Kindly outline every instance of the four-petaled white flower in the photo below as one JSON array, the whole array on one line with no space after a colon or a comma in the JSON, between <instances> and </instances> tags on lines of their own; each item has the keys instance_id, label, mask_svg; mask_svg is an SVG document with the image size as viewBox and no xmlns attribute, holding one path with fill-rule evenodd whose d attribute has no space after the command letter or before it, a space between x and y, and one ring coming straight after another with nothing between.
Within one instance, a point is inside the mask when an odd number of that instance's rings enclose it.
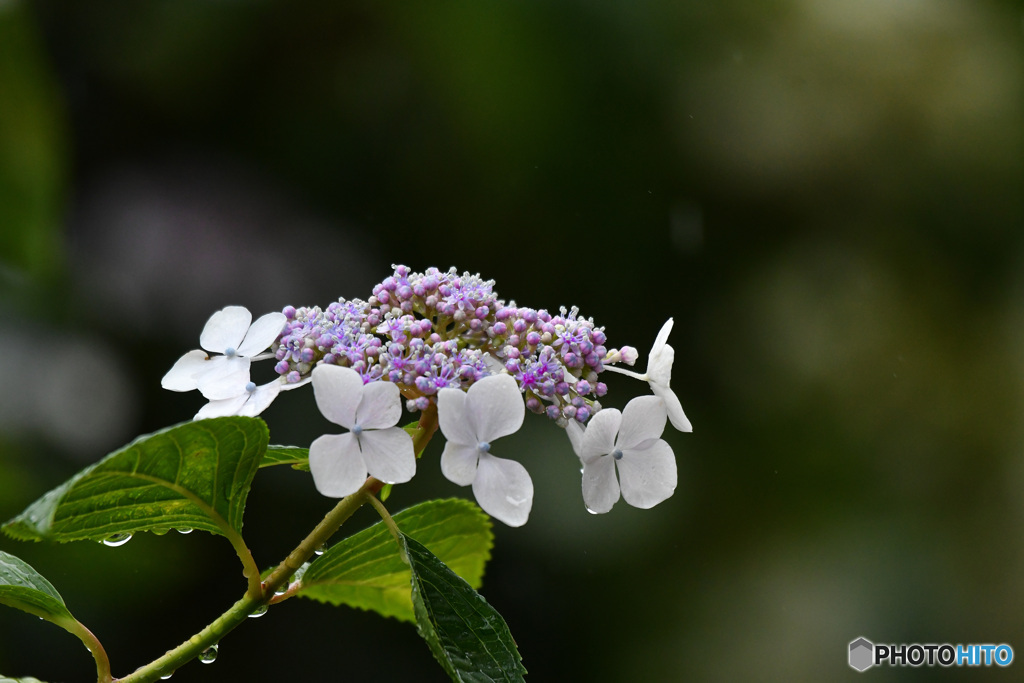
<instances>
[{"instance_id":1,"label":"four-petaled white flower","mask_svg":"<svg viewBox=\"0 0 1024 683\"><path fill-rule=\"evenodd\" d=\"M448 388L440 390L437 395L439 427L447 440L441 458L442 473L451 481L462 486L471 484L477 501L484 511L510 526L522 526L527 520L532 506L533 483L525 468L518 462L490 455L491 441L515 433L522 425L525 413L524 403L516 381L509 374L485 376L466 391Z\"/></svg>"},{"instance_id":2,"label":"four-petaled white flower","mask_svg":"<svg viewBox=\"0 0 1024 683\"><path fill-rule=\"evenodd\" d=\"M246 308L239 306L229 306L212 315L206 324L200 338L200 346L207 351L224 355L210 357L203 350L193 350L182 356L160 381L164 388L175 391L187 391L198 389L207 398L215 401L238 398L249 383L249 370L250 362L273 343L282 330L287 320L283 313L268 313L251 324L252 316Z\"/></svg>"},{"instance_id":3,"label":"four-petaled white flower","mask_svg":"<svg viewBox=\"0 0 1024 683\"><path fill-rule=\"evenodd\" d=\"M631 506L647 509L671 497L677 485L677 470L672 448L660 437L664 429L667 415L664 402L658 396L645 396L632 399L621 413L616 409L606 407L591 418L584 433L569 431L570 438L583 464L582 493L587 508L594 513L609 512L621 495Z\"/></svg>"},{"instance_id":4,"label":"four-petaled white flower","mask_svg":"<svg viewBox=\"0 0 1024 683\"><path fill-rule=\"evenodd\" d=\"M415 475L416 461L412 439L406 431L396 426L401 416L401 401L399 388L394 383L379 381L364 385L359 373L351 369L333 365L319 365L312 371L312 381L316 402L321 412L329 421L351 430L346 434L322 435L312 442L309 451L309 464L316 488L325 496L339 498L355 493L364 483L368 474L388 484L408 482Z\"/></svg>"},{"instance_id":5,"label":"four-petaled white flower","mask_svg":"<svg viewBox=\"0 0 1024 683\"><path fill-rule=\"evenodd\" d=\"M605 369L648 382L653 393L664 401L669 420L676 429L683 432L692 432L692 426L685 414L677 395L670 389L671 371L674 358L674 349L666 342L673 326L673 321L671 317L663 326L658 334L649 356L647 370L643 375L610 365L606 366Z\"/></svg>"},{"instance_id":6,"label":"four-petaled white flower","mask_svg":"<svg viewBox=\"0 0 1024 683\"><path fill-rule=\"evenodd\" d=\"M291 390L309 383L310 378L303 379L299 382L290 383L282 376L266 384L257 386L252 380L242 387L236 396L222 399L212 400L200 409L194 418L196 420L235 415L254 417L260 414L271 404L281 391Z\"/></svg>"}]
</instances>

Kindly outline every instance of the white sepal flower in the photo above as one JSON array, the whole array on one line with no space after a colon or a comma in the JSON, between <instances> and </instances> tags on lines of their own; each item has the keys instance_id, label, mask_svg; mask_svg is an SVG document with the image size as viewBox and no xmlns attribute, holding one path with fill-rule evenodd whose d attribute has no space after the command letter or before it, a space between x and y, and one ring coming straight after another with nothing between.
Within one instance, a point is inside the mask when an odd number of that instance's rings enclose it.
<instances>
[{"instance_id":1,"label":"white sepal flower","mask_svg":"<svg viewBox=\"0 0 1024 683\"><path fill-rule=\"evenodd\" d=\"M527 520L532 506L533 483L525 468L518 462L490 455L491 441L516 432L521 427L525 414L525 407L516 381L509 374L485 376L466 391L448 388L440 390L437 395L439 427L447 440L441 458L442 473L451 481L462 486L472 484L474 495L483 510L509 526L522 526Z\"/></svg>"},{"instance_id":2,"label":"white sepal flower","mask_svg":"<svg viewBox=\"0 0 1024 683\"><path fill-rule=\"evenodd\" d=\"M164 388L175 391L188 391L198 388L204 396L213 401L237 398L249 382L249 370L250 362L273 343L283 328L287 320L283 313L268 313L251 324L252 316L246 308L239 306L229 306L211 315L200 336L200 346L207 352L223 354L211 357L200 350L193 350L181 357L162 379L161 384Z\"/></svg>"},{"instance_id":3,"label":"white sepal flower","mask_svg":"<svg viewBox=\"0 0 1024 683\"><path fill-rule=\"evenodd\" d=\"M671 371L674 358L674 349L666 342L673 326L673 321L671 317L663 326L658 334L649 356L647 370L643 375L610 365L606 366L605 369L648 382L653 393L664 401L669 420L676 429L683 432L692 432L692 426L685 414L677 395L670 389Z\"/></svg>"},{"instance_id":4,"label":"white sepal flower","mask_svg":"<svg viewBox=\"0 0 1024 683\"><path fill-rule=\"evenodd\" d=\"M580 441L578 453L583 464L582 491L585 503L591 512L600 513L608 512L621 496L632 506L647 509L663 501L673 494L677 484L677 470L672 448L660 437L664 429L667 415L664 404L656 395L632 399L621 414L617 409L606 408L593 416ZM575 447L576 439L571 436Z\"/></svg>"},{"instance_id":5,"label":"white sepal flower","mask_svg":"<svg viewBox=\"0 0 1024 683\"><path fill-rule=\"evenodd\" d=\"M295 383L290 383L282 376L266 384L257 386L254 382L248 382L237 395L228 398L212 400L200 409L194 418L196 420L235 415L254 417L260 414L271 404L281 391L294 389L309 383L310 377Z\"/></svg>"},{"instance_id":6,"label":"white sepal flower","mask_svg":"<svg viewBox=\"0 0 1024 683\"><path fill-rule=\"evenodd\" d=\"M351 430L346 434L323 435L312 442L309 451L309 465L317 490L325 496L339 498L355 493L364 483L368 475L390 484L407 482L415 475L416 461L412 439L406 431L396 426L401 416L401 400L398 386L390 382L379 381L364 385L360 374L352 369L331 365L318 365L311 374L316 402L321 412L329 421Z\"/></svg>"}]
</instances>

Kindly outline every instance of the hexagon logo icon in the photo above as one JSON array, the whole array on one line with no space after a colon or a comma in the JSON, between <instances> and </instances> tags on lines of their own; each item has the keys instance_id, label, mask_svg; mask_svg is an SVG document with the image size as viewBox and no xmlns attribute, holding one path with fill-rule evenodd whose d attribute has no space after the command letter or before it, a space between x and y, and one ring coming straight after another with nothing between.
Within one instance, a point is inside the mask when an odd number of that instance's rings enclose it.
<instances>
[{"instance_id":1,"label":"hexagon logo icon","mask_svg":"<svg viewBox=\"0 0 1024 683\"><path fill-rule=\"evenodd\" d=\"M849 666L860 672L862 672L873 666L873 643L862 637L860 637L849 643Z\"/></svg>"}]
</instances>

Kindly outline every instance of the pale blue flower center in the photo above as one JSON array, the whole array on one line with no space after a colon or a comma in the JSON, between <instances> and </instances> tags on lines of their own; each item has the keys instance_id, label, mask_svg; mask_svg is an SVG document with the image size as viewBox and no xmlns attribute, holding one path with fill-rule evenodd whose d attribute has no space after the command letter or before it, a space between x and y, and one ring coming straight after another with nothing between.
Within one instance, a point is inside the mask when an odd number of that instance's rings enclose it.
<instances>
[{"instance_id":1,"label":"pale blue flower center","mask_svg":"<svg viewBox=\"0 0 1024 683\"><path fill-rule=\"evenodd\" d=\"M229 347L224 350L224 355L229 358L236 357L237 353L236 349L232 347Z\"/></svg>"},{"instance_id":2,"label":"pale blue flower center","mask_svg":"<svg viewBox=\"0 0 1024 683\"><path fill-rule=\"evenodd\" d=\"M363 429L359 424L355 424L351 431L354 435L358 437L362 434Z\"/></svg>"},{"instance_id":3,"label":"pale blue flower center","mask_svg":"<svg viewBox=\"0 0 1024 683\"><path fill-rule=\"evenodd\" d=\"M483 441L477 444L477 448L480 453L488 453L491 447L489 442Z\"/></svg>"},{"instance_id":4,"label":"pale blue flower center","mask_svg":"<svg viewBox=\"0 0 1024 683\"><path fill-rule=\"evenodd\" d=\"M615 460L621 460L623 456L623 451L617 448L611 454Z\"/></svg>"},{"instance_id":5,"label":"pale blue flower center","mask_svg":"<svg viewBox=\"0 0 1024 683\"><path fill-rule=\"evenodd\" d=\"M255 391L257 387L255 383L251 381L246 384L245 388L246 392L251 393Z\"/></svg>"}]
</instances>

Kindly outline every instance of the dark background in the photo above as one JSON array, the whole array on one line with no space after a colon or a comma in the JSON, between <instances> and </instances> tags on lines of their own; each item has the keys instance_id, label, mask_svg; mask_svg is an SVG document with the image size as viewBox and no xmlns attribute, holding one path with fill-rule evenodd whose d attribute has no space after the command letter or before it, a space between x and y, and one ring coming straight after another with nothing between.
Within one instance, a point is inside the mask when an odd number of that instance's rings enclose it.
<instances>
[{"instance_id":1,"label":"dark background","mask_svg":"<svg viewBox=\"0 0 1024 683\"><path fill-rule=\"evenodd\" d=\"M197 339L206 317L229 303L260 312L366 296L395 263L481 272L503 297L536 308L575 305L605 327L611 344L648 349L665 318L675 317L673 385L696 429L692 434L668 433L681 473L676 496L647 512L620 503L606 516L585 513L576 463L562 432L540 417L498 445L527 465L537 487L532 517L521 530L500 525L482 593L507 617L533 681L821 681L860 676L846 665L846 645L860 635L879 643L1008 643L1024 653L1024 230L1024 24L1021 3L972 0L597 1L305 2L214 0L0 1L0 517L6 519L70 475L136 436L192 417L202 399L160 390L159 378ZM178 644L228 607L245 588L233 551L220 537L142 534L117 550L90 543L58 547L0 542L53 581L77 617L98 634L120 676ZM183 680L445 680L411 625L295 599L226 637L214 665L189 664L174 677ZM261 566L274 564L330 507L302 473L267 471L258 476L246 516L246 536ZM28 615L7 608L0 615L0 672L52 681L88 681L94 664L75 639ZM302 391L285 395L264 414L274 442L304 445L330 427ZM398 488L388 504L396 510L432 496L471 495L439 476L437 440L412 484ZM1023 661L1008 670L871 670L872 680L1010 680ZM611 377L608 406L647 391L629 378ZM364 509L352 528L374 521Z\"/></svg>"}]
</instances>

